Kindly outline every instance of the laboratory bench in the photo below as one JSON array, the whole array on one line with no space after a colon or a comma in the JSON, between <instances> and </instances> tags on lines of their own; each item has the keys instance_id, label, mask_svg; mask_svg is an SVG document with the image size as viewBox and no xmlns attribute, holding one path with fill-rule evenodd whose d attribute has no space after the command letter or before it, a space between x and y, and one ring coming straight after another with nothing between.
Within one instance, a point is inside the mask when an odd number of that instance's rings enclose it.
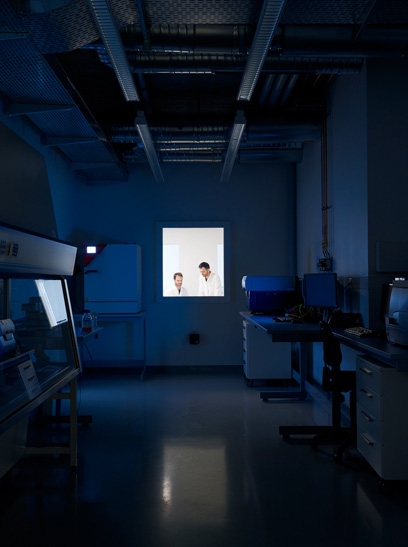
<instances>
[{"instance_id":1,"label":"laboratory bench","mask_svg":"<svg viewBox=\"0 0 408 547\"><path fill-rule=\"evenodd\" d=\"M408 390L408 348L393 344L377 336L359 337L349 333L340 328L333 328L332 332L340 343L351 348L357 352L356 359L357 449L379 476L382 481L408 480L408 413L405 408ZM323 336L318 323L307 323L275 322L271 316L264 316L240 311L243 321L254 326L274 343L286 342L300 345L299 380L297 389L260 391L261 400L288 398L303 400L307 398L306 387L308 361L312 354L310 344L322 341ZM272 378L275 365L271 357L270 366ZM280 427L280 433L286 428ZM249 352L245 347L244 354Z\"/></svg>"}]
</instances>

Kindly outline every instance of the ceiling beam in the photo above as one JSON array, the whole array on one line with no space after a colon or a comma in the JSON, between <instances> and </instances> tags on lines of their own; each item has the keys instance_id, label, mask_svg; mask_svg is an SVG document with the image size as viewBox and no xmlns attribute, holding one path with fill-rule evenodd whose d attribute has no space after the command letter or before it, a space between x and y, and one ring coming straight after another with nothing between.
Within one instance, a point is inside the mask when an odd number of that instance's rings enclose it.
<instances>
[{"instance_id":1,"label":"ceiling beam","mask_svg":"<svg viewBox=\"0 0 408 547\"><path fill-rule=\"evenodd\" d=\"M72 110L76 105L68 104L63 105L59 104L53 104L15 103L9 102L6 107L7 115L12 116L27 115L39 113L66 111Z\"/></svg>"},{"instance_id":2,"label":"ceiling beam","mask_svg":"<svg viewBox=\"0 0 408 547\"><path fill-rule=\"evenodd\" d=\"M41 139L41 144L47 147L60 146L64 146L80 144L91 144L99 141L98 137L58 137L46 136Z\"/></svg>"}]
</instances>

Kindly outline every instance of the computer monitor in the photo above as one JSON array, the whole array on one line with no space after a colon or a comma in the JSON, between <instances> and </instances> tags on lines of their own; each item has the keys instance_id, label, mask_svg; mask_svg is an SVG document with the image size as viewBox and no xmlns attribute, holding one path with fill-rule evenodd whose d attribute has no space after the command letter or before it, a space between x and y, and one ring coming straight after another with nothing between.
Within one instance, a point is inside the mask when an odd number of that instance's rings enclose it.
<instances>
[{"instance_id":1,"label":"computer monitor","mask_svg":"<svg viewBox=\"0 0 408 547\"><path fill-rule=\"evenodd\" d=\"M326 310L337 308L338 304L337 291L337 274L333 272L326 272L322 273L308 273L303 275L303 295L305 307L322 308Z\"/></svg>"}]
</instances>

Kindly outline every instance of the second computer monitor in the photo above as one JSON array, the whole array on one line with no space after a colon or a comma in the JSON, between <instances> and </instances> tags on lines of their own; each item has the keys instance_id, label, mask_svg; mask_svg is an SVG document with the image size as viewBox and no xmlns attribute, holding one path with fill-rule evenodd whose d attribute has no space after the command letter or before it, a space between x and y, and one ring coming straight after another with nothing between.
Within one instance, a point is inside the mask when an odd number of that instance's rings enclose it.
<instances>
[{"instance_id":1,"label":"second computer monitor","mask_svg":"<svg viewBox=\"0 0 408 547\"><path fill-rule=\"evenodd\" d=\"M322 308L327 310L337 308L338 304L337 291L337 274L332 272L324 273L308 273L303 275L303 291L304 305L307 307Z\"/></svg>"}]
</instances>

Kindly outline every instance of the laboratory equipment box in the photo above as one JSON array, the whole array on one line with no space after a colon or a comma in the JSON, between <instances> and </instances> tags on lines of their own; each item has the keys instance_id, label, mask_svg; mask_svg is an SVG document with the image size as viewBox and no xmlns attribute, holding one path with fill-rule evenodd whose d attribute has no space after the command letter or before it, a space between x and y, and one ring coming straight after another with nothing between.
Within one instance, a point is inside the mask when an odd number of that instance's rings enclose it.
<instances>
[{"instance_id":1,"label":"laboratory equipment box","mask_svg":"<svg viewBox=\"0 0 408 547\"><path fill-rule=\"evenodd\" d=\"M142 311L141 278L141 249L138 244L109 244L89 245L84 248L84 309L88 309L99 314L136 313Z\"/></svg>"}]
</instances>

